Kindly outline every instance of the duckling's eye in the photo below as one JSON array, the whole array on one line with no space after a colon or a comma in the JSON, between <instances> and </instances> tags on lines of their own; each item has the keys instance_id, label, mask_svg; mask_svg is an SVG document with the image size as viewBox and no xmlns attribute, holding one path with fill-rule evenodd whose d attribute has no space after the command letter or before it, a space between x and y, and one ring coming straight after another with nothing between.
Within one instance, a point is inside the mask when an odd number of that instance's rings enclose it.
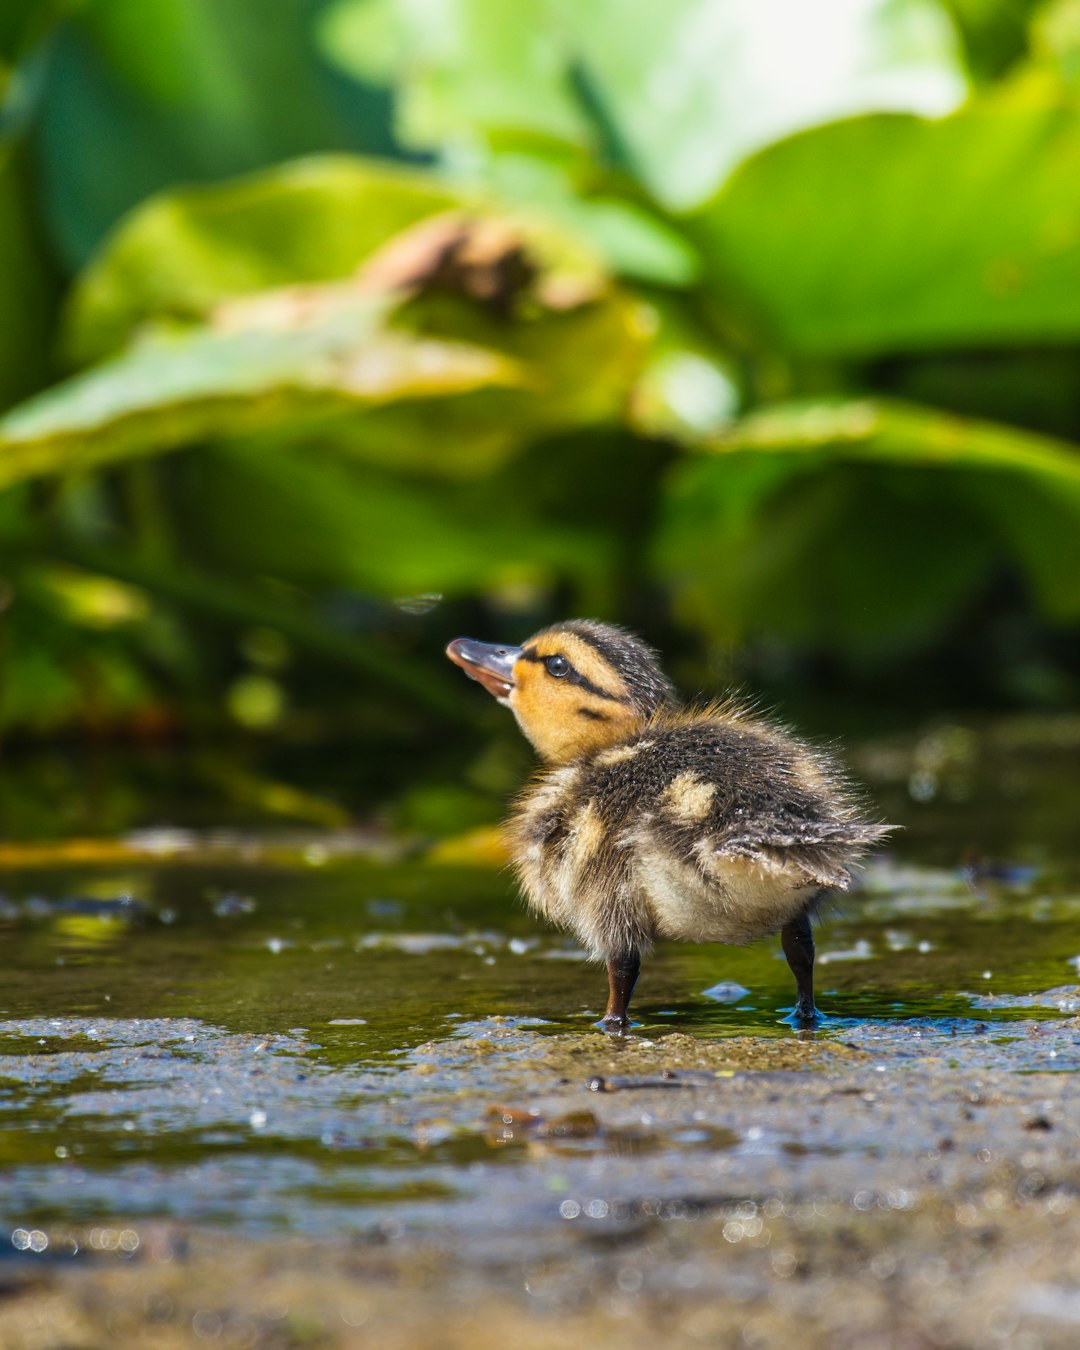
<instances>
[{"instance_id":1,"label":"duckling's eye","mask_svg":"<svg viewBox=\"0 0 1080 1350\"><path fill-rule=\"evenodd\" d=\"M544 663L549 674L557 678L561 678L567 675L571 669L570 663L562 655L555 655L547 658Z\"/></svg>"}]
</instances>

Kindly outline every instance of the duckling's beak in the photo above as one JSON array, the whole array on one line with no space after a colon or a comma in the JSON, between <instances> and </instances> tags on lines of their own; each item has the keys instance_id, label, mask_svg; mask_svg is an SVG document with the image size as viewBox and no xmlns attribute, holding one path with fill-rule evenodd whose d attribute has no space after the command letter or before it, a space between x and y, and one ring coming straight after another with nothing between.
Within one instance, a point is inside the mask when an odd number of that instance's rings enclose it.
<instances>
[{"instance_id":1,"label":"duckling's beak","mask_svg":"<svg viewBox=\"0 0 1080 1350\"><path fill-rule=\"evenodd\" d=\"M459 638L452 641L446 649L446 655L471 678L477 681L499 701L506 701L514 688L513 668L522 653L522 648L488 644L465 638Z\"/></svg>"}]
</instances>

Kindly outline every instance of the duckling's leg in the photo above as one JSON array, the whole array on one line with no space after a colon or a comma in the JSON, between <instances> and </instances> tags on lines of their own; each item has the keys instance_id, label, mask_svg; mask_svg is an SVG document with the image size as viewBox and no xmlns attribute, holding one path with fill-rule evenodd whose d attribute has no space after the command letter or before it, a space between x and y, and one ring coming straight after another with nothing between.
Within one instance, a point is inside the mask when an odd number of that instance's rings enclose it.
<instances>
[{"instance_id":1,"label":"duckling's leg","mask_svg":"<svg viewBox=\"0 0 1080 1350\"><path fill-rule=\"evenodd\" d=\"M781 941L784 954L796 980L797 994L795 1007L789 1019L796 1028L809 1028L819 1025L821 1018L815 1005L813 982L815 951L814 939L809 914L805 912L781 929Z\"/></svg>"},{"instance_id":2,"label":"duckling's leg","mask_svg":"<svg viewBox=\"0 0 1080 1350\"><path fill-rule=\"evenodd\" d=\"M609 958L607 962L609 981L609 997L606 1011L600 1024L607 1030L622 1030L630 1027L629 1003L640 972L640 954L636 951Z\"/></svg>"}]
</instances>

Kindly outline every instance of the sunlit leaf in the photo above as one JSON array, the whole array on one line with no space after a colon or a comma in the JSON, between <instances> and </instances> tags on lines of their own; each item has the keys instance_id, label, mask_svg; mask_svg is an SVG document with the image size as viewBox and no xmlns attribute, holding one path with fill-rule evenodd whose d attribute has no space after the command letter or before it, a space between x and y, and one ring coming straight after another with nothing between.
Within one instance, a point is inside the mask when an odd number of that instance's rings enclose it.
<instances>
[{"instance_id":1,"label":"sunlit leaf","mask_svg":"<svg viewBox=\"0 0 1080 1350\"><path fill-rule=\"evenodd\" d=\"M808 6L787 0L670 0L662 6L640 1L629 9L623 0L593 0L587 4L559 3L556 7L571 36L571 44L633 168L659 199L672 209L686 209L702 201L745 156L799 129L869 110L900 110L939 115L956 107L966 90L956 37L939 6L926 0L825 0Z\"/></svg>"},{"instance_id":2,"label":"sunlit leaf","mask_svg":"<svg viewBox=\"0 0 1080 1350\"><path fill-rule=\"evenodd\" d=\"M1028 342L1062 342L1080 338L1080 310L1072 300L1080 286L1080 113L1068 106L1030 108L1003 103L975 106L937 123L901 116L873 116L825 127L779 143L744 165L691 224L700 239L710 283L723 304L756 334L759 341L797 354L864 357L882 353Z\"/></svg>"},{"instance_id":3,"label":"sunlit leaf","mask_svg":"<svg viewBox=\"0 0 1080 1350\"><path fill-rule=\"evenodd\" d=\"M1037 6L1031 0L1027 0L1025 10L1036 10L1031 24L1030 39L1034 69L1052 72L1074 91L1080 86L1080 9L1075 0L1052 0ZM1031 19L1032 15L1028 13L1024 17Z\"/></svg>"},{"instance_id":4,"label":"sunlit leaf","mask_svg":"<svg viewBox=\"0 0 1080 1350\"><path fill-rule=\"evenodd\" d=\"M587 4L534 0L508 7L500 0L449 0L435 7L398 0L338 0L321 29L329 54L352 73L367 80L398 83L400 133L415 146L454 152L521 151L525 135L548 137L613 156L668 207L684 209L702 200L744 156L795 130L864 110L949 111L963 98L966 83L956 37L942 9L930 0L834 0L800 7L784 0L670 0L660 7L645 0L592 0Z\"/></svg>"},{"instance_id":5,"label":"sunlit leaf","mask_svg":"<svg viewBox=\"0 0 1080 1350\"><path fill-rule=\"evenodd\" d=\"M380 246L409 225L463 203L462 196L433 179L387 165L342 157L302 161L213 187L179 189L143 203L125 221L81 278L69 310L68 347L78 360L87 361L119 347L139 325L152 318L198 319L231 297L292 284L331 281L349 275Z\"/></svg>"},{"instance_id":6,"label":"sunlit leaf","mask_svg":"<svg viewBox=\"0 0 1080 1350\"><path fill-rule=\"evenodd\" d=\"M941 413L932 409L881 400L847 400L835 399L769 407L749 415L710 445L716 454L737 450L796 451L811 455L853 456L925 467L944 466L1005 471L1047 482L1066 494L1080 493L1080 450L1064 442L1003 425Z\"/></svg>"},{"instance_id":7,"label":"sunlit leaf","mask_svg":"<svg viewBox=\"0 0 1080 1350\"><path fill-rule=\"evenodd\" d=\"M462 344L419 337L382 328L383 302L344 294L338 304L326 306L310 322L288 321L276 327L210 329L151 339L96 369L57 386L0 418L0 487L34 475L89 468L136 455L153 454L193 441L272 428L299 427L398 399L440 398L490 386L516 386L528 381L523 371L499 354Z\"/></svg>"},{"instance_id":8,"label":"sunlit leaf","mask_svg":"<svg viewBox=\"0 0 1080 1350\"><path fill-rule=\"evenodd\" d=\"M439 5L412 5L393 0L337 0L320 24L321 41L328 54L350 73L369 82L390 82L405 76L399 103L399 129L405 141L424 149L444 142L467 141L494 129L505 128L573 141L584 140L589 128L567 79L559 32L552 26L549 0L517 0L511 7L492 0L446 0Z\"/></svg>"}]
</instances>

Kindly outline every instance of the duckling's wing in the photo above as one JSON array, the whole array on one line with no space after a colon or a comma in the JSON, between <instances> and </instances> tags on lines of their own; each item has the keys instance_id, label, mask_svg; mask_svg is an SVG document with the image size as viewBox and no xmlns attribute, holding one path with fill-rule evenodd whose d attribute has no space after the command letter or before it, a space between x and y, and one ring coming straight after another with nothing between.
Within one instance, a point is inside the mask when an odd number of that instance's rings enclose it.
<instances>
[{"instance_id":1,"label":"duckling's wing","mask_svg":"<svg viewBox=\"0 0 1080 1350\"><path fill-rule=\"evenodd\" d=\"M719 859L737 859L751 862L765 870L784 875L795 885L812 884L845 890L850 882L849 868L873 845L889 833L889 826L860 822L810 819L765 825L761 822L749 827L736 825L725 830L714 843L713 853Z\"/></svg>"}]
</instances>

